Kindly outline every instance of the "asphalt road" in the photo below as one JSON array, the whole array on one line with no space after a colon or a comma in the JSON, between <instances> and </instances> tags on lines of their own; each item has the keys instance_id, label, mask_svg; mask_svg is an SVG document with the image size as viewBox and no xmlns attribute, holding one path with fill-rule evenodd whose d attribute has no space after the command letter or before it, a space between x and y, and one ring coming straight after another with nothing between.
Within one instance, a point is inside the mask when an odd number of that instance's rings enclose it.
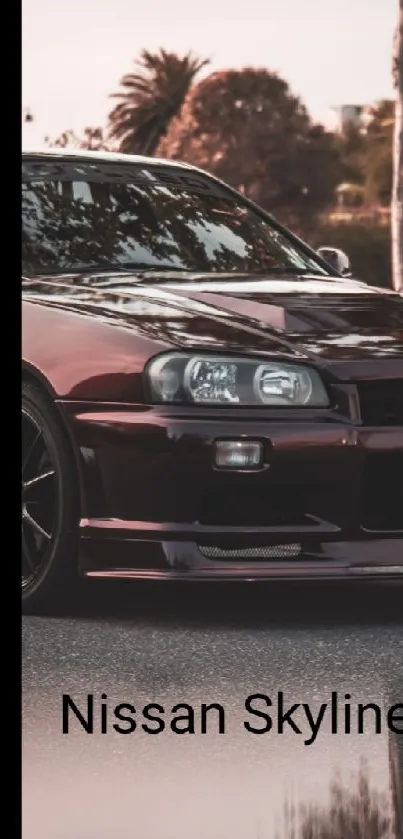
<instances>
[{"instance_id":1,"label":"asphalt road","mask_svg":"<svg viewBox=\"0 0 403 839\"><path fill-rule=\"evenodd\" d=\"M394 836L389 752L390 740L383 715L381 734L376 734L370 716L364 734L358 734L354 713L351 733L331 734L328 709L313 743L304 745L313 732L301 707L294 715L300 734L285 723L283 733L278 733L277 695L281 690L286 706L305 702L316 716L321 703L330 703L331 691L339 693L339 726L348 693L353 711L356 703L376 702L382 710L403 700L403 589L374 586L238 586L92 586L70 614L49 618L23 618L23 839L275 839L291 839L291 820L298 824L293 839L301 839L304 818L316 826L318 838L345 839L345 829L338 828L337 807L331 811L331 786L338 777L351 814L366 795L357 785L360 770L369 781L371 806L384 820L384 833L372 817L372 832L364 825L353 839L387 839ZM260 692L273 700L271 731L257 735L244 728L245 721L258 728L265 720L246 713L245 698ZM94 695L94 733L88 734L70 709L68 734L62 734L62 693L69 695L85 718L88 694ZM195 734L176 734L169 729L174 704L189 703L195 710ZM113 730L113 707L124 702L136 706L137 729L125 736ZM154 735L141 730L143 706L156 702L165 708L166 730ZM225 732L218 733L218 711L209 712L207 733L201 734L200 709L202 703L221 703L225 716ZM101 701L108 707L108 732L101 733ZM302 802L313 806L310 816L300 810Z\"/></svg>"}]
</instances>

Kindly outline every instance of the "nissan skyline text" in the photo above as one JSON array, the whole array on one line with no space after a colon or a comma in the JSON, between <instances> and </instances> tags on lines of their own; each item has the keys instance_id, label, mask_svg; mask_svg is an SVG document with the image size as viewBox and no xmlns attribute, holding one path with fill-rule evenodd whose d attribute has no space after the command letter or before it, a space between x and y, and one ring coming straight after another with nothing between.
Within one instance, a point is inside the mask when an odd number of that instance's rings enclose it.
<instances>
[{"instance_id":1,"label":"nissan skyline text","mask_svg":"<svg viewBox=\"0 0 403 839\"><path fill-rule=\"evenodd\" d=\"M41 611L67 596L78 575L89 577L208 580L219 579L328 579L375 577L403 579L403 296L343 275L261 209L218 180L188 165L125 155L47 150L23 153L22 170L22 443L22 596L25 610Z\"/></svg>"}]
</instances>

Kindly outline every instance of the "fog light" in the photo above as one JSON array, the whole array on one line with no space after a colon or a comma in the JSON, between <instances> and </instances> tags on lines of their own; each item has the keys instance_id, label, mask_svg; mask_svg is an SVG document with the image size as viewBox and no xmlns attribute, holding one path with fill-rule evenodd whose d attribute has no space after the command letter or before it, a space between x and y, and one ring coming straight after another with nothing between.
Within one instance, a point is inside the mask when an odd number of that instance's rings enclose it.
<instances>
[{"instance_id":1,"label":"fog light","mask_svg":"<svg viewBox=\"0 0 403 839\"><path fill-rule=\"evenodd\" d=\"M263 458L263 448L262 443L253 441L218 441L215 445L215 463L218 468L239 469L255 469L262 466Z\"/></svg>"}]
</instances>

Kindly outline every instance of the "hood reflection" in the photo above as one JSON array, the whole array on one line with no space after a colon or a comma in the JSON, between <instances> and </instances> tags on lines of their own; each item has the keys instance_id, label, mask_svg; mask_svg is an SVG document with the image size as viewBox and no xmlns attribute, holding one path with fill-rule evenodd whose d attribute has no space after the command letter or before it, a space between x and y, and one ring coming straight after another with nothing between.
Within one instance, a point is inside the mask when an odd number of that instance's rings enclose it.
<instances>
[{"instance_id":1,"label":"hood reflection","mask_svg":"<svg viewBox=\"0 0 403 839\"><path fill-rule=\"evenodd\" d=\"M27 281L24 288L24 299L48 306L55 306L129 329L132 333L168 346L191 348L196 344L215 351L280 352L288 357L316 357L324 362L366 359L401 359L403 355L403 300L391 292L362 289L359 284L307 280L301 283L291 279L251 281L247 276L242 282L227 281L219 283L206 280L195 285L190 280L162 282L158 285L136 282L136 277L126 277L88 275L84 277L57 277Z\"/></svg>"}]
</instances>

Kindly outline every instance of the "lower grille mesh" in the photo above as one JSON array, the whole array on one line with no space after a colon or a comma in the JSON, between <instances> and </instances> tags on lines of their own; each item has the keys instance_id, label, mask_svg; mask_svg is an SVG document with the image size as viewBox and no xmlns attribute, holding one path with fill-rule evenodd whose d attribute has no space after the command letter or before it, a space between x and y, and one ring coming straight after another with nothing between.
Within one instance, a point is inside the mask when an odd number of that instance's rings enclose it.
<instances>
[{"instance_id":1,"label":"lower grille mesh","mask_svg":"<svg viewBox=\"0 0 403 839\"><path fill-rule=\"evenodd\" d=\"M251 560L255 559L266 560L291 559L300 555L302 548L301 544L290 544L248 547L246 548L225 549L218 546L198 546L201 554L207 558L212 559L228 559Z\"/></svg>"}]
</instances>

